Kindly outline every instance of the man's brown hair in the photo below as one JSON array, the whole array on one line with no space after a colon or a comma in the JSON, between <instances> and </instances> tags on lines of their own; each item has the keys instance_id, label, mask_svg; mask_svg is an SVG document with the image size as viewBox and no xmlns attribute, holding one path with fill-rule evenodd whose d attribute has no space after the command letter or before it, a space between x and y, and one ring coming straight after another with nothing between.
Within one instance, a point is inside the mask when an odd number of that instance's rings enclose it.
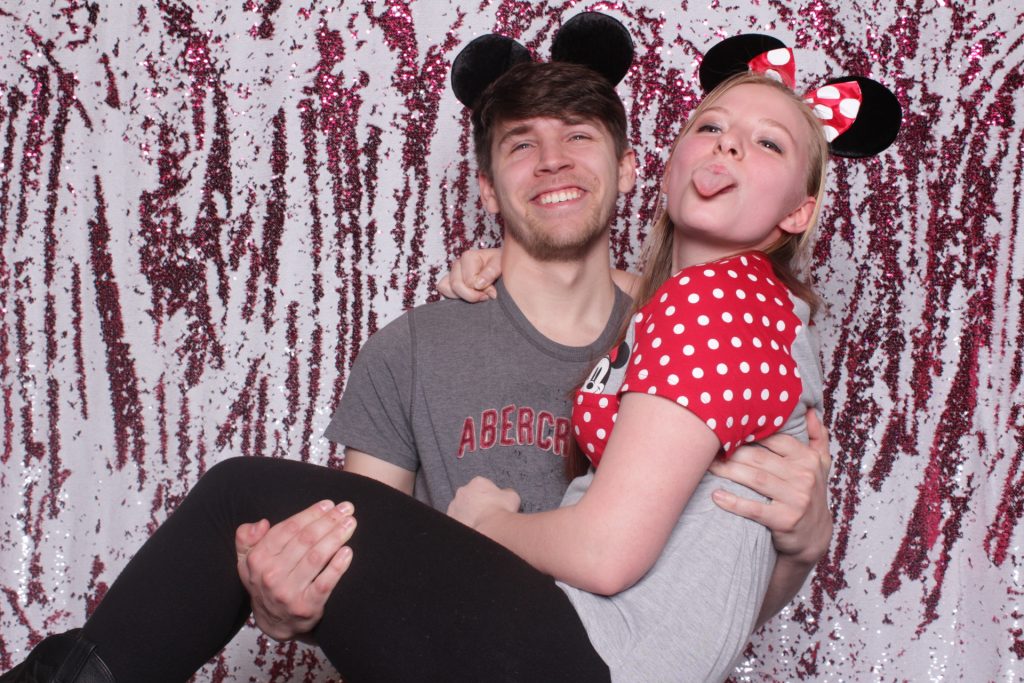
<instances>
[{"instance_id":1,"label":"man's brown hair","mask_svg":"<svg viewBox=\"0 0 1024 683\"><path fill-rule=\"evenodd\" d=\"M472 115L474 148L479 171L491 178L491 155L494 132L501 123L537 117L554 118L565 121L579 119L596 121L602 124L613 138L617 155L620 159L628 148L626 136L627 120L622 102L609 81L588 67L565 62L524 62L516 65L488 86L480 96Z\"/></svg>"}]
</instances>

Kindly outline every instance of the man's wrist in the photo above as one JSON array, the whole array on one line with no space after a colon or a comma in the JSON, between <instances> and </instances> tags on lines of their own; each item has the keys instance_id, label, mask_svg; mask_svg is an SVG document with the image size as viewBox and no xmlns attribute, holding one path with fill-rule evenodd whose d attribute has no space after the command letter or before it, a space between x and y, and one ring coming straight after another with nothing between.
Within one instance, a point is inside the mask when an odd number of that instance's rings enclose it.
<instances>
[{"instance_id":1,"label":"man's wrist","mask_svg":"<svg viewBox=\"0 0 1024 683\"><path fill-rule=\"evenodd\" d=\"M809 570L814 568L827 552L828 546L817 548L809 547L797 553L788 553L778 552L778 561L784 561L795 569Z\"/></svg>"}]
</instances>

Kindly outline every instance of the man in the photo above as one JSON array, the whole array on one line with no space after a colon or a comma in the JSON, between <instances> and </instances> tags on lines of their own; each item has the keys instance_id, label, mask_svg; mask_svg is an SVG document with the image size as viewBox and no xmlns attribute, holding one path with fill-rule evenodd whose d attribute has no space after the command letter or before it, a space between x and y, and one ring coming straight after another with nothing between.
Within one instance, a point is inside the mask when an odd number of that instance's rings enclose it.
<instances>
[{"instance_id":1,"label":"man","mask_svg":"<svg viewBox=\"0 0 1024 683\"><path fill-rule=\"evenodd\" d=\"M326 436L346 446L346 470L378 479L445 511L457 489L479 475L520 492L525 511L555 508L565 489L564 459L571 452L568 395L616 339L630 301L611 281L609 266L609 224L618 194L633 189L636 161L626 142L626 119L620 100L595 95L578 66L533 64L520 66L493 84L472 118L481 198L488 211L502 216L505 229L501 279L495 299L476 304L448 301L415 308L373 335L356 361L344 396ZM326 598L353 558L345 545L355 527L349 510L325 512L314 506L269 529L267 521L241 526L236 536L240 575L250 592L257 625L279 640L302 636L318 622ZM721 491L714 497L721 507L769 526L779 557L758 622L773 614L793 596L828 545L832 526L823 491L828 457L787 437L772 437L763 448L745 448L713 470L774 500L771 506Z\"/></svg>"}]
</instances>

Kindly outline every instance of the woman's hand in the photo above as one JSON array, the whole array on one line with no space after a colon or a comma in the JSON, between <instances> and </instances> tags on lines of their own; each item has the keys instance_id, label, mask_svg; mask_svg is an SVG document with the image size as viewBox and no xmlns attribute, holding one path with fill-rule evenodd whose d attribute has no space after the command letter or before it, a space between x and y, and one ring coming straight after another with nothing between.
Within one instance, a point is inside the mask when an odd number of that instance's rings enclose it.
<instances>
[{"instance_id":1,"label":"woman's hand","mask_svg":"<svg viewBox=\"0 0 1024 683\"><path fill-rule=\"evenodd\" d=\"M450 299L459 298L472 303L496 298L497 292L493 284L501 274L501 248L487 248L485 249L468 249L452 265L450 272L437 283L437 290L443 296Z\"/></svg>"},{"instance_id":2,"label":"woman's hand","mask_svg":"<svg viewBox=\"0 0 1024 683\"><path fill-rule=\"evenodd\" d=\"M457 490L455 495L447 510L449 516L472 528L477 528L482 522L495 514L519 512L521 501L519 494L512 489L500 489L489 479L478 476Z\"/></svg>"}]
</instances>

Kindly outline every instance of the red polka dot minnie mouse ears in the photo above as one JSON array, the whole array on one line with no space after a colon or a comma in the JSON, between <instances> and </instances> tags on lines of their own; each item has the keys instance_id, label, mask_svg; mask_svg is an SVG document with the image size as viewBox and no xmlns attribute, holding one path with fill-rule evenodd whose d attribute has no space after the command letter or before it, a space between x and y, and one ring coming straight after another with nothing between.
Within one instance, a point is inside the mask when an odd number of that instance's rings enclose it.
<instances>
[{"instance_id":1,"label":"red polka dot minnie mouse ears","mask_svg":"<svg viewBox=\"0 0 1024 683\"><path fill-rule=\"evenodd\" d=\"M584 12L565 22L553 39L550 60L577 64L589 67L606 78L612 85L616 85L626 74L632 62L634 51L632 40L625 26L612 17L596 12ZM494 34L487 34L474 39L458 54L453 63L451 76L454 95L466 106L473 110L482 92L493 82L518 63L532 61L532 56L527 48L511 38Z\"/></svg>"},{"instance_id":2,"label":"red polka dot minnie mouse ears","mask_svg":"<svg viewBox=\"0 0 1024 683\"><path fill-rule=\"evenodd\" d=\"M902 109L895 95L880 83L866 77L846 76L828 80L821 86L806 93L803 97L822 123L832 154L850 158L861 158L876 155L891 145L898 133L902 117ZM727 38L708 50L700 66L699 75L702 88L708 93L732 75L749 71L755 71L776 79L795 89L795 67L792 50L776 38L759 34L747 34Z\"/></svg>"}]
</instances>

